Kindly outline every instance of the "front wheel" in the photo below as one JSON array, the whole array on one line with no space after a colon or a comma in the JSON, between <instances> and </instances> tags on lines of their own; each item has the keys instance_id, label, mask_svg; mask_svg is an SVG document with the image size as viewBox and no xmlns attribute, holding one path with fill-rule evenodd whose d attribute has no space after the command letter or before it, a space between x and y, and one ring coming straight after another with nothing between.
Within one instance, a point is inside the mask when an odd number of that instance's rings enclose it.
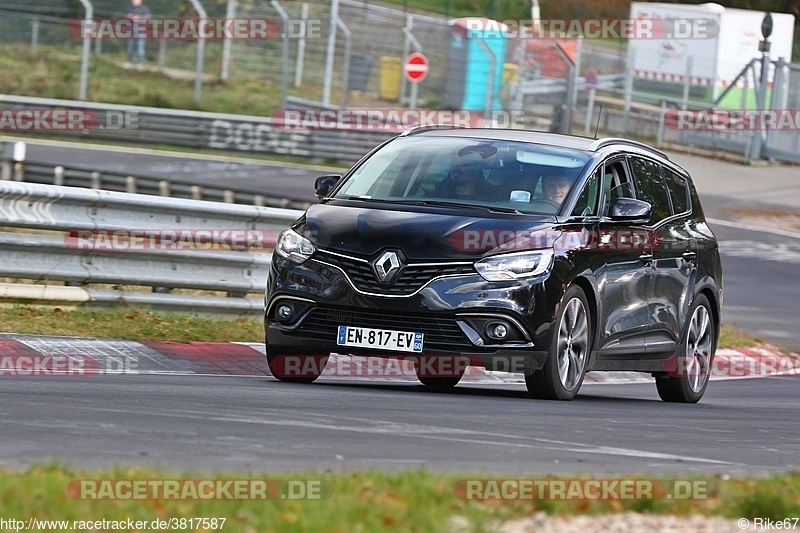
<instances>
[{"instance_id":1,"label":"front wheel","mask_svg":"<svg viewBox=\"0 0 800 533\"><path fill-rule=\"evenodd\" d=\"M448 357L444 356L434 357L429 357L421 356L414 364L415 371L418 379L422 384L432 389L445 390L455 387L463 376L469 363L468 359L460 357Z\"/></svg>"},{"instance_id":2,"label":"front wheel","mask_svg":"<svg viewBox=\"0 0 800 533\"><path fill-rule=\"evenodd\" d=\"M589 356L592 339L592 329L588 303L583 290L574 284L566 292L553 327L553 331L548 356L543 368L525 377L528 392L533 398L557 400L570 400L576 395L582 384Z\"/></svg>"},{"instance_id":3,"label":"front wheel","mask_svg":"<svg viewBox=\"0 0 800 533\"><path fill-rule=\"evenodd\" d=\"M716 348L716 325L709 302L705 295L696 296L690 315L689 321L685 332L681 353L677 355L674 367L670 369L670 374L663 376L657 376L656 383L658 394L663 401L682 403L696 403L701 399L707 387L713 358Z\"/></svg>"},{"instance_id":4,"label":"front wheel","mask_svg":"<svg viewBox=\"0 0 800 533\"><path fill-rule=\"evenodd\" d=\"M328 355L284 354L276 354L267 343L266 348L268 366L273 376L280 381L291 383L311 383L320 377L328 361Z\"/></svg>"}]
</instances>

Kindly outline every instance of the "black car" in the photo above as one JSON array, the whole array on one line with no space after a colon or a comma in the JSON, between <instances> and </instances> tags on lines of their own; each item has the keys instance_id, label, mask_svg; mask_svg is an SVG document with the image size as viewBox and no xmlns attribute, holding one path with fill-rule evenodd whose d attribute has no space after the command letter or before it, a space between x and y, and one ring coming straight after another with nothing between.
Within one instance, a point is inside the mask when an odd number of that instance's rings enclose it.
<instances>
[{"instance_id":1,"label":"black car","mask_svg":"<svg viewBox=\"0 0 800 533\"><path fill-rule=\"evenodd\" d=\"M267 283L265 319L267 360L274 375L283 381L310 382L320 376L330 353L412 359L419 379L431 388L456 386L467 365L524 373L528 390L534 398L573 399L588 371L635 371L652 373L663 401L697 402L705 391L718 339L722 296L722 276L717 240L707 224L691 177L658 149L626 139L596 139L512 130L421 127L411 129L373 149L343 176L323 176L315 182L319 201L278 238Z\"/></svg>"}]
</instances>

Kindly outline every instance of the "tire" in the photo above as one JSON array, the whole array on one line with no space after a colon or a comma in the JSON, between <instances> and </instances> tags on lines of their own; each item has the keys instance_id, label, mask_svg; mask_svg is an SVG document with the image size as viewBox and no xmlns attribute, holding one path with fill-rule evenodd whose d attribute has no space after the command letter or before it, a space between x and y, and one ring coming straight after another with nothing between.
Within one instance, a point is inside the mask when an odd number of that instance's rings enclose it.
<instances>
[{"instance_id":1,"label":"tire","mask_svg":"<svg viewBox=\"0 0 800 533\"><path fill-rule=\"evenodd\" d=\"M280 381L290 383L311 383L320 377L328 361L328 355L286 354L275 354L267 344L266 346L268 366L273 376Z\"/></svg>"},{"instance_id":2,"label":"tire","mask_svg":"<svg viewBox=\"0 0 800 533\"><path fill-rule=\"evenodd\" d=\"M414 362L415 372L419 381L424 385L432 389L445 390L453 388L459 383L465 372L468 365L468 359L454 357L451 362L450 358L444 357L423 357Z\"/></svg>"},{"instance_id":3,"label":"tire","mask_svg":"<svg viewBox=\"0 0 800 533\"><path fill-rule=\"evenodd\" d=\"M529 393L532 398L554 400L571 400L576 395L582 384L584 378L593 340L593 334L588 302L582 289L576 285L571 285L565 293L553 327L548 356L542 369L525 376L526 385Z\"/></svg>"},{"instance_id":4,"label":"tire","mask_svg":"<svg viewBox=\"0 0 800 533\"><path fill-rule=\"evenodd\" d=\"M707 387L711 366L716 349L717 337L717 326L708 300L705 295L700 294L696 298L690 311L683 337L682 345L677 357L677 362L667 375L656 376L656 382L657 390L660 397L664 402L687 403L697 403L702 397Z\"/></svg>"}]
</instances>

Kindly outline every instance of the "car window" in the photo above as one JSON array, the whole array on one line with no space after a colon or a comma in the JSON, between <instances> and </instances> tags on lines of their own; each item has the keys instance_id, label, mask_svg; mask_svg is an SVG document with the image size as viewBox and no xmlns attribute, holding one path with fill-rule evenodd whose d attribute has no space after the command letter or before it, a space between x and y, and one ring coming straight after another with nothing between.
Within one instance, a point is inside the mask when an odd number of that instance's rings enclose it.
<instances>
[{"instance_id":1,"label":"car window","mask_svg":"<svg viewBox=\"0 0 800 533\"><path fill-rule=\"evenodd\" d=\"M618 159L618 160L606 162L603 167L603 180L604 196L605 200L602 212L603 216L607 216L609 212L611 204L618 198L635 198L633 187L627 172L624 160Z\"/></svg>"},{"instance_id":2,"label":"car window","mask_svg":"<svg viewBox=\"0 0 800 533\"><path fill-rule=\"evenodd\" d=\"M655 224L667 217L671 216L671 209L667 189L657 164L642 158L633 156L629 158L638 199L650 203L652 207L649 224Z\"/></svg>"},{"instance_id":3,"label":"car window","mask_svg":"<svg viewBox=\"0 0 800 533\"><path fill-rule=\"evenodd\" d=\"M689 204L688 199L688 189L686 180L681 176L668 168L662 167L664 175L669 191L672 202L673 210L674 215L687 212Z\"/></svg>"},{"instance_id":4,"label":"car window","mask_svg":"<svg viewBox=\"0 0 800 533\"><path fill-rule=\"evenodd\" d=\"M603 168L601 165L588 180L575 205L572 212L572 216L593 216L597 215L597 209L600 192L601 177L603 173Z\"/></svg>"},{"instance_id":5,"label":"car window","mask_svg":"<svg viewBox=\"0 0 800 533\"><path fill-rule=\"evenodd\" d=\"M384 146L359 166L336 193L335 197L353 200L367 200L400 203L419 202L421 198L430 201L494 207L532 214L557 214L590 156L579 150L514 141L469 138L425 136L419 137L398 138Z\"/></svg>"}]
</instances>

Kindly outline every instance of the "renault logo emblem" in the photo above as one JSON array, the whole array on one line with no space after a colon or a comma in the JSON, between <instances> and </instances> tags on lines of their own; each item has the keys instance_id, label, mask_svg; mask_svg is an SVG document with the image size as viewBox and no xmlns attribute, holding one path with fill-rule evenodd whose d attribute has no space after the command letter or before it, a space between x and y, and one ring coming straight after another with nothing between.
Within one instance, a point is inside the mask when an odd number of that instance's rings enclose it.
<instances>
[{"instance_id":1,"label":"renault logo emblem","mask_svg":"<svg viewBox=\"0 0 800 533\"><path fill-rule=\"evenodd\" d=\"M394 277L400 270L400 262L397 254L392 251L386 251L378 257L378 258L373 264L379 281L386 283L391 282Z\"/></svg>"}]
</instances>

